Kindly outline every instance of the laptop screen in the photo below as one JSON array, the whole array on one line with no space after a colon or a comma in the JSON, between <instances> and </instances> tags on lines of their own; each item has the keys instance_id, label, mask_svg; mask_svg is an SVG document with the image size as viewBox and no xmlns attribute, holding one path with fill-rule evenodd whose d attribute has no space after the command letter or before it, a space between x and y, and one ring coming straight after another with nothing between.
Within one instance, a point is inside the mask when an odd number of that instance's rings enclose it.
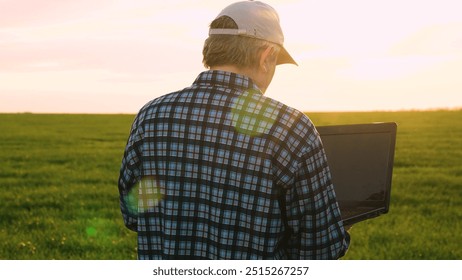
<instances>
[{"instance_id":1,"label":"laptop screen","mask_svg":"<svg viewBox=\"0 0 462 280\"><path fill-rule=\"evenodd\" d=\"M373 123L371 124L321 126L317 127L321 137L327 157L332 176L332 180L343 219L346 224L351 224L383 214L388 212L389 205L396 134L396 123Z\"/></svg>"}]
</instances>

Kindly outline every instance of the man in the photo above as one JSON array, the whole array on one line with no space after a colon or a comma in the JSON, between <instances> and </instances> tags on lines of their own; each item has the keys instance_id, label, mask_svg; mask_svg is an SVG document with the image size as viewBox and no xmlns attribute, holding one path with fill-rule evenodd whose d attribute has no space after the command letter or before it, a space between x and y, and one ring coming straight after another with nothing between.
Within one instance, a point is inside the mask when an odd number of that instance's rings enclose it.
<instances>
[{"instance_id":1,"label":"man","mask_svg":"<svg viewBox=\"0 0 462 280\"><path fill-rule=\"evenodd\" d=\"M317 131L307 116L296 110L263 95L272 80L276 65L284 63L297 64L283 47L283 36L276 11L272 7L257 1L242 1L226 7L211 24L209 34L203 49L203 63L209 70L200 74L191 87L159 97L146 104L139 112L132 126L121 167L119 182L120 204L126 226L138 233L138 259L336 259L344 255L349 245L349 236L343 227L324 151Z\"/></svg>"}]
</instances>

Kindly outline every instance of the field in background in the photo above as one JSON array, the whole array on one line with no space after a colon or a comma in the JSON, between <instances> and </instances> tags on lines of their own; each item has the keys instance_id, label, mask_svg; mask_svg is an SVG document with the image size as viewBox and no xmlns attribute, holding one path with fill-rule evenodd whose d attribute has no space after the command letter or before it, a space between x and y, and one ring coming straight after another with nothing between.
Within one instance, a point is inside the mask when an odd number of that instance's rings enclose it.
<instances>
[{"instance_id":1,"label":"field in background","mask_svg":"<svg viewBox=\"0 0 462 280\"><path fill-rule=\"evenodd\" d=\"M0 259L136 259L136 235L124 228L118 205L117 179L120 162L132 120L133 115L62 115L0 114L0 223ZM315 124L320 125L393 121L398 123L398 134L390 211L387 215L357 224L351 229L352 243L345 259L462 259L462 161L462 111L322 113L307 113Z\"/></svg>"}]
</instances>

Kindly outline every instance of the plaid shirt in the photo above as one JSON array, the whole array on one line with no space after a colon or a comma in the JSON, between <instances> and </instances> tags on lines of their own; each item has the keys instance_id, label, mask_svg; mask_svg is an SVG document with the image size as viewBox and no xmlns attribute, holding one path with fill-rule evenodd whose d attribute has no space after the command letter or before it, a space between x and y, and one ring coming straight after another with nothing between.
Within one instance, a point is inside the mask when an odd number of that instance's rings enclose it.
<instances>
[{"instance_id":1,"label":"plaid shirt","mask_svg":"<svg viewBox=\"0 0 462 280\"><path fill-rule=\"evenodd\" d=\"M130 229L138 232L138 259L336 259L344 254L349 244L349 237L343 227L324 151L318 134L309 118L302 113L270 98L265 97L254 83L247 77L222 71L207 71L200 74L191 87L154 99L141 109L132 126L122 163L119 180L120 204L125 224Z\"/></svg>"}]
</instances>

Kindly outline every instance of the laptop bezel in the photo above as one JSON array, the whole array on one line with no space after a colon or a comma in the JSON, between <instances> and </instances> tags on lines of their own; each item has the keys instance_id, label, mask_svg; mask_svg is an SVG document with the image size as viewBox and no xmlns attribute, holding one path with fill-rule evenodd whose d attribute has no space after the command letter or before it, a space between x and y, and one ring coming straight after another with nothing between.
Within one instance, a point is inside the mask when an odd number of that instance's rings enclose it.
<instances>
[{"instance_id":1,"label":"laptop bezel","mask_svg":"<svg viewBox=\"0 0 462 280\"><path fill-rule=\"evenodd\" d=\"M316 126L317 130L320 135L322 140L323 136L334 135L357 134L385 133L390 136L390 142L388 155L387 174L385 185L385 205L376 209L346 218L343 221L345 225L350 225L388 213L390 204L392 180L394 161L394 157L396 145L397 125L395 122L381 122L379 123L346 124L340 125L334 125ZM335 183L334 185L334 191L335 189ZM341 207L340 203L338 207ZM329 165L329 158L328 163Z\"/></svg>"}]
</instances>

